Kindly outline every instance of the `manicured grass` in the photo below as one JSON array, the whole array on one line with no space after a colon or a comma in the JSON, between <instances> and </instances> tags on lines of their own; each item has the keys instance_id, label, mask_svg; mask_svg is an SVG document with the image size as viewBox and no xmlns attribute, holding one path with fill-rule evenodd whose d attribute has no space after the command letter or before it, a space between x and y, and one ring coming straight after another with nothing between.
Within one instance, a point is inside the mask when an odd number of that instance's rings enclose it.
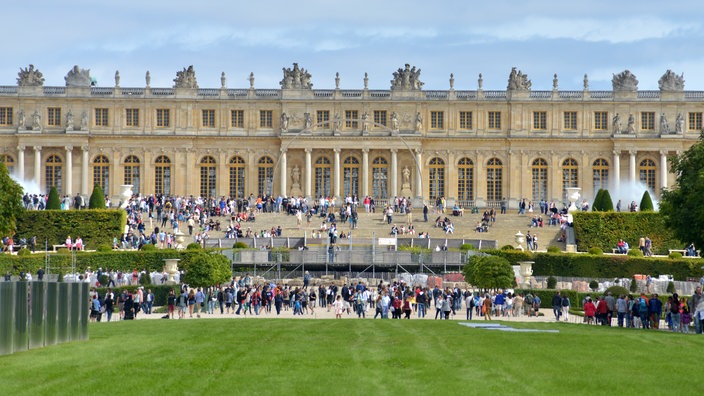
<instances>
[{"instance_id":1,"label":"manicured grass","mask_svg":"<svg viewBox=\"0 0 704 396\"><path fill-rule=\"evenodd\" d=\"M101 393L119 395L180 394L299 395L533 394L537 395L606 394L630 395L689 394L698 387L698 363L704 344L704 337L660 332L555 323L508 323L513 327L559 329L560 333L512 333L468 328L455 321L351 320L305 320L283 319L223 320L148 320L90 324L90 341L71 343L0 357L0 386L6 395L77 395Z\"/></svg>"}]
</instances>

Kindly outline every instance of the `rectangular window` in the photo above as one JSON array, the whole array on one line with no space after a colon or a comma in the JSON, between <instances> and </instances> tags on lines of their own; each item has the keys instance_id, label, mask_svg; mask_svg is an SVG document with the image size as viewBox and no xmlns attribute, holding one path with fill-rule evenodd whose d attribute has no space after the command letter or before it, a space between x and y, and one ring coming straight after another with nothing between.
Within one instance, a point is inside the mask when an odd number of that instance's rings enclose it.
<instances>
[{"instance_id":1,"label":"rectangular window","mask_svg":"<svg viewBox=\"0 0 704 396\"><path fill-rule=\"evenodd\" d=\"M345 112L345 127L351 129L358 129L358 111L354 110L348 110L346 111Z\"/></svg>"},{"instance_id":2,"label":"rectangular window","mask_svg":"<svg viewBox=\"0 0 704 396\"><path fill-rule=\"evenodd\" d=\"M444 112L440 111L431 111L431 129L444 129Z\"/></svg>"},{"instance_id":3,"label":"rectangular window","mask_svg":"<svg viewBox=\"0 0 704 396\"><path fill-rule=\"evenodd\" d=\"M703 126L702 121L702 112L690 112L688 116L689 120L689 130L702 130Z\"/></svg>"},{"instance_id":4,"label":"rectangular window","mask_svg":"<svg viewBox=\"0 0 704 396\"><path fill-rule=\"evenodd\" d=\"M0 125L12 125L13 123L13 108L11 107L0 107Z\"/></svg>"},{"instance_id":5,"label":"rectangular window","mask_svg":"<svg viewBox=\"0 0 704 396\"><path fill-rule=\"evenodd\" d=\"M564 113L564 129L567 130L577 130L577 112L575 111L567 111L565 112Z\"/></svg>"},{"instance_id":6,"label":"rectangular window","mask_svg":"<svg viewBox=\"0 0 704 396\"><path fill-rule=\"evenodd\" d=\"M273 128L273 111L271 110L260 110L260 128Z\"/></svg>"},{"instance_id":7,"label":"rectangular window","mask_svg":"<svg viewBox=\"0 0 704 396\"><path fill-rule=\"evenodd\" d=\"M375 110L374 113L374 123L383 125L384 127L387 126L387 111L383 110Z\"/></svg>"},{"instance_id":8,"label":"rectangular window","mask_svg":"<svg viewBox=\"0 0 704 396\"><path fill-rule=\"evenodd\" d=\"M96 108L95 111L95 126L108 126L108 109L106 108Z\"/></svg>"},{"instance_id":9,"label":"rectangular window","mask_svg":"<svg viewBox=\"0 0 704 396\"><path fill-rule=\"evenodd\" d=\"M470 111L460 111L459 114L459 129L472 129L473 125L473 113Z\"/></svg>"},{"instance_id":10,"label":"rectangular window","mask_svg":"<svg viewBox=\"0 0 704 396\"><path fill-rule=\"evenodd\" d=\"M126 126L129 127L138 127L139 125L139 109L133 108L131 109L126 109Z\"/></svg>"},{"instance_id":11,"label":"rectangular window","mask_svg":"<svg viewBox=\"0 0 704 396\"><path fill-rule=\"evenodd\" d=\"M651 131L655 130L655 113L653 112L641 112L641 130L644 130Z\"/></svg>"},{"instance_id":12,"label":"rectangular window","mask_svg":"<svg viewBox=\"0 0 704 396\"><path fill-rule=\"evenodd\" d=\"M242 110L232 110L231 113L231 127L236 128L243 128L244 126L244 111Z\"/></svg>"},{"instance_id":13,"label":"rectangular window","mask_svg":"<svg viewBox=\"0 0 704 396\"><path fill-rule=\"evenodd\" d=\"M608 112L602 111L596 111L598 112L594 112L594 129L597 130L608 130Z\"/></svg>"},{"instance_id":14,"label":"rectangular window","mask_svg":"<svg viewBox=\"0 0 704 396\"><path fill-rule=\"evenodd\" d=\"M488 129L501 129L501 112L495 111L489 111L488 114Z\"/></svg>"},{"instance_id":15,"label":"rectangular window","mask_svg":"<svg viewBox=\"0 0 704 396\"><path fill-rule=\"evenodd\" d=\"M330 112L327 110L320 110L316 112L316 116L318 127L326 129L330 128Z\"/></svg>"},{"instance_id":16,"label":"rectangular window","mask_svg":"<svg viewBox=\"0 0 704 396\"><path fill-rule=\"evenodd\" d=\"M61 124L61 108L50 107L48 110L47 125L52 126L60 126Z\"/></svg>"},{"instance_id":17,"label":"rectangular window","mask_svg":"<svg viewBox=\"0 0 704 396\"><path fill-rule=\"evenodd\" d=\"M547 128L547 115L546 111L534 111L533 114L533 129L536 130L546 130Z\"/></svg>"},{"instance_id":18,"label":"rectangular window","mask_svg":"<svg viewBox=\"0 0 704 396\"><path fill-rule=\"evenodd\" d=\"M209 128L214 128L215 126L215 110L209 109L206 109L202 110L202 127Z\"/></svg>"},{"instance_id":19,"label":"rectangular window","mask_svg":"<svg viewBox=\"0 0 704 396\"><path fill-rule=\"evenodd\" d=\"M156 109L156 118L157 116L156 125L158 127L169 127L170 125L170 109Z\"/></svg>"}]
</instances>

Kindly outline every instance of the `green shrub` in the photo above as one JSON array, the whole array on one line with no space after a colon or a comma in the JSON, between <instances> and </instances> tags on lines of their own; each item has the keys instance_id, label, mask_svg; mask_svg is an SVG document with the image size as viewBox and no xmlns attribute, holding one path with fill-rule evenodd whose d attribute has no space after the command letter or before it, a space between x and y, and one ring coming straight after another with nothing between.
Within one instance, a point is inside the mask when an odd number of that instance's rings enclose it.
<instances>
[{"instance_id":1,"label":"green shrub","mask_svg":"<svg viewBox=\"0 0 704 396\"><path fill-rule=\"evenodd\" d=\"M635 277L631 277L630 287L629 288L630 292L634 292L633 293L637 292L637 285L638 287Z\"/></svg>"},{"instance_id":2,"label":"green shrub","mask_svg":"<svg viewBox=\"0 0 704 396\"><path fill-rule=\"evenodd\" d=\"M557 283L557 279L553 276L549 276L547 280L547 288L550 289L555 289Z\"/></svg>"},{"instance_id":3,"label":"green shrub","mask_svg":"<svg viewBox=\"0 0 704 396\"><path fill-rule=\"evenodd\" d=\"M589 286L590 290L595 291L599 288L599 284L598 281L594 280L592 280L589 282Z\"/></svg>"},{"instance_id":4,"label":"green shrub","mask_svg":"<svg viewBox=\"0 0 704 396\"><path fill-rule=\"evenodd\" d=\"M270 249L270 256L273 261L284 262L289 262L290 260L290 249L289 249L285 247L278 247Z\"/></svg>"},{"instance_id":5,"label":"green shrub","mask_svg":"<svg viewBox=\"0 0 704 396\"><path fill-rule=\"evenodd\" d=\"M141 251L146 252L156 251L157 249L157 247L155 245L151 244L144 244L140 249Z\"/></svg>"},{"instance_id":6,"label":"green shrub","mask_svg":"<svg viewBox=\"0 0 704 396\"><path fill-rule=\"evenodd\" d=\"M105 209L106 205L103 191L100 185L96 184L91 195L89 199L89 209Z\"/></svg>"},{"instance_id":7,"label":"green shrub","mask_svg":"<svg viewBox=\"0 0 704 396\"><path fill-rule=\"evenodd\" d=\"M670 281L669 283L668 281L667 290L666 288L667 293L672 294L676 292L674 282Z\"/></svg>"},{"instance_id":8,"label":"green shrub","mask_svg":"<svg viewBox=\"0 0 704 396\"><path fill-rule=\"evenodd\" d=\"M591 255L603 255L603 253L604 253L602 249L598 247L591 247L590 249L589 247L588 253Z\"/></svg>"},{"instance_id":9,"label":"green shrub","mask_svg":"<svg viewBox=\"0 0 704 396\"><path fill-rule=\"evenodd\" d=\"M592 211L595 212L603 211L602 207L603 207L602 203L603 199L603 194L605 190L603 189L599 189L596 194L592 205Z\"/></svg>"},{"instance_id":10,"label":"green shrub","mask_svg":"<svg viewBox=\"0 0 704 396\"><path fill-rule=\"evenodd\" d=\"M549 253L560 253L561 251L561 249L559 247L555 246L548 246L547 251Z\"/></svg>"},{"instance_id":11,"label":"green shrub","mask_svg":"<svg viewBox=\"0 0 704 396\"><path fill-rule=\"evenodd\" d=\"M508 244L503 246L502 245L501 250L508 251L512 250L516 250L514 246L510 245L509 246Z\"/></svg>"},{"instance_id":12,"label":"green shrub","mask_svg":"<svg viewBox=\"0 0 704 396\"><path fill-rule=\"evenodd\" d=\"M60 210L61 208L61 203L59 197L58 192L55 186L52 186L49 195L47 202L46 209L49 210ZM18 227L20 223L18 221Z\"/></svg>"},{"instance_id":13,"label":"green shrub","mask_svg":"<svg viewBox=\"0 0 704 396\"><path fill-rule=\"evenodd\" d=\"M109 281L109 278L107 274L102 274L99 278L98 276L98 281L101 286L107 286Z\"/></svg>"},{"instance_id":14,"label":"green shrub","mask_svg":"<svg viewBox=\"0 0 704 396\"><path fill-rule=\"evenodd\" d=\"M239 242L234 243L233 248L234 249L248 249L249 247L249 245L247 243L239 241Z\"/></svg>"},{"instance_id":15,"label":"green shrub","mask_svg":"<svg viewBox=\"0 0 704 396\"><path fill-rule=\"evenodd\" d=\"M671 259L681 259L683 257L681 253L679 252L672 252L667 256Z\"/></svg>"},{"instance_id":16,"label":"green shrub","mask_svg":"<svg viewBox=\"0 0 704 396\"><path fill-rule=\"evenodd\" d=\"M604 192L602 198L602 211L605 212L612 212L614 211L614 207L612 199L608 190L604 190Z\"/></svg>"},{"instance_id":17,"label":"green shrub","mask_svg":"<svg viewBox=\"0 0 704 396\"><path fill-rule=\"evenodd\" d=\"M110 252L113 250L111 245L107 244L100 244L96 249L97 252Z\"/></svg>"},{"instance_id":18,"label":"green shrub","mask_svg":"<svg viewBox=\"0 0 704 396\"><path fill-rule=\"evenodd\" d=\"M607 293L611 292L613 296L617 297L621 295L629 295L629 291L625 288L621 286L615 285L606 289L605 293Z\"/></svg>"},{"instance_id":19,"label":"green shrub","mask_svg":"<svg viewBox=\"0 0 704 396\"><path fill-rule=\"evenodd\" d=\"M140 285L151 285L151 279L148 272L144 272L142 273L141 273L138 281Z\"/></svg>"},{"instance_id":20,"label":"green shrub","mask_svg":"<svg viewBox=\"0 0 704 396\"><path fill-rule=\"evenodd\" d=\"M636 248L630 248L627 253L628 256L633 257L643 257L643 254L641 250Z\"/></svg>"},{"instance_id":21,"label":"green shrub","mask_svg":"<svg viewBox=\"0 0 704 396\"><path fill-rule=\"evenodd\" d=\"M198 250L202 249L202 247L199 243L193 242L192 242L188 244L186 248L188 250Z\"/></svg>"},{"instance_id":22,"label":"green shrub","mask_svg":"<svg viewBox=\"0 0 704 396\"><path fill-rule=\"evenodd\" d=\"M25 248L20 249L17 253L18 256L31 256L32 254L30 250L25 247Z\"/></svg>"},{"instance_id":23,"label":"green shrub","mask_svg":"<svg viewBox=\"0 0 704 396\"><path fill-rule=\"evenodd\" d=\"M648 191L647 190L643 192L642 200L641 198L639 209L641 212L652 211L654 210L654 208L651 197Z\"/></svg>"},{"instance_id":24,"label":"green shrub","mask_svg":"<svg viewBox=\"0 0 704 396\"><path fill-rule=\"evenodd\" d=\"M460 250L463 251L474 250L476 249L474 245L466 243L467 244L463 244L460 246Z\"/></svg>"}]
</instances>

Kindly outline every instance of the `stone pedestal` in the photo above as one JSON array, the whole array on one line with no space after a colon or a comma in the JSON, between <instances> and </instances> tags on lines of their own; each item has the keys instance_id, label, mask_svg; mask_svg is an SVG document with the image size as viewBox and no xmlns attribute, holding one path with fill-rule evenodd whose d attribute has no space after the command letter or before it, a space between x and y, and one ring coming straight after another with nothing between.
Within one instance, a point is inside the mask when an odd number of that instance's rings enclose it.
<instances>
[{"instance_id":1,"label":"stone pedestal","mask_svg":"<svg viewBox=\"0 0 704 396\"><path fill-rule=\"evenodd\" d=\"M176 284L175 276L178 272L178 263L181 259L164 259L165 264L164 265L164 272L166 272L168 276L166 284Z\"/></svg>"}]
</instances>

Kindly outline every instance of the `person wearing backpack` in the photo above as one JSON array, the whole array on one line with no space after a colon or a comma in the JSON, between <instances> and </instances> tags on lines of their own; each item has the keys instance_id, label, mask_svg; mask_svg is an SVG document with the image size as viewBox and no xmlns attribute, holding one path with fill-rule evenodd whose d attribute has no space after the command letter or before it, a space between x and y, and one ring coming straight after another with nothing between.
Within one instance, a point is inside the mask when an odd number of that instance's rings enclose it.
<instances>
[{"instance_id":1,"label":"person wearing backpack","mask_svg":"<svg viewBox=\"0 0 704 396\"><path fill-rule=\"evenodd\" d=\"M649 309L650 327L654 329L659 329L659 324L662 312L663 306L662 302L658 297L657 293L652 293L649 302L648 307Z\"/></svg>"},{"instance_id":2,"label":"person wearing backpack","mask_svg":"<svg viewBox=\"0 0 704 396\"><path fill-rule=\"evenodd\" d=\"M561 302L562 310L562 314L564 317L565 321L568 321L569 315L570 302L569 297L565 294L563 294Z\"/></svg>"},{"instance_id":3,"label":"person wearing backpack","mask_svg":"<svg viewBox=\"0 0 704 396\"><path fill-rule=\"evenodd\" d=\"M639 308L638 309L639 316L641 321L641 325L643 329L649 329L648 310L649 312L648 305L648 301L646 296L643 292L639 298L638 297L637 303Z\"/></svg>"}]
</instances>

